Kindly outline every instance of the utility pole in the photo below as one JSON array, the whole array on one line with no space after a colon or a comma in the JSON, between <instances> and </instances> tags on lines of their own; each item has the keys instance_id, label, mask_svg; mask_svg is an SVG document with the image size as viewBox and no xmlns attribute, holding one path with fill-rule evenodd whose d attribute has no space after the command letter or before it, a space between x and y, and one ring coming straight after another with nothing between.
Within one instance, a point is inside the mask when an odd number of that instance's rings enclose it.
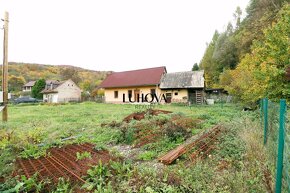
<instances>
[{"instance_id":1,"label":"utility pole","mask_svg":"<svg viewBox=\"0 0 290 193\"><path fill-rule=\"evenodd\" d=\"M2 111L2 121L7 122L8 118L8 96L8 31L9 13L7 12L5 12L4 20L4 32L3 51L3 56L2 75L2 84L3 98L3 102L4 108Z\"/></svg>"}]
</instances>

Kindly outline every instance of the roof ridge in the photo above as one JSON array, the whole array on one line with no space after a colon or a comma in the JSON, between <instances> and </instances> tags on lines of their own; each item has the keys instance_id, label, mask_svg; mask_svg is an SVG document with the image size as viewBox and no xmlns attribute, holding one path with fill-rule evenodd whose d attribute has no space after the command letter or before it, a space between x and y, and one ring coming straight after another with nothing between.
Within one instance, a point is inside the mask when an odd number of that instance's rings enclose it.
<instances>
[{"instance_id":1,"label":"roof ridge","mask_svg":"<svg viewBox=\"0 0 290 193\"><path fill-rule=\"evenodd\" d=\"M124 71L116 72L111 73L111 74L116 73L131 72L145 70L153 69L162 68L166 68L166 66L161 66L157 67L145 68L141 69L131 70Z\"/></svg>"},{"instance_id":2,"label":"roof ridge","mask_svg":"<svg viewBox=\"0 0 290 193\"><path fill-rule=\"evenodd\" d=\"M169 74L180 73L184 73L188 72L186 73L193 72L204 72L204 70L199 70L197 71L185 71L173 72L166 73Z\"/></svg>"}]
</instances>

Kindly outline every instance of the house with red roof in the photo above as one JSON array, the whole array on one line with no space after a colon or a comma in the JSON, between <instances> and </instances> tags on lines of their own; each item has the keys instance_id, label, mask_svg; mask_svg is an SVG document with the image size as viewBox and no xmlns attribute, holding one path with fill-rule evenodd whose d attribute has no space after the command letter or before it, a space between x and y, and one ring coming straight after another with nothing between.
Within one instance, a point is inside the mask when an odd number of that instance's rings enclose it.
<instances>
[{"instance_id":1,"label":"house with red roof","mask_svg":"<svg viewBox=\"0 0 290 193\"><path fill-rule=\"evenodd\" d=\"M141 102L142 96L144 97L148 95L148 100L151 101L151 97L155 95L156 97L153 102L165 102L188 103L188 102L200 104L203 102L204 78L204 71L193 71L181 72L167 73L166 67L162 66L162 67L149 68L129 71L119 72L115 72L107 76L107 78L100 84L99 88L103 88L105 91L105 102L110 103L139 102ZM155 99L158 98L158 101Z\"/></svg>"},{"instance_id":2,"label":"house with red roof","mask_svg":"<svg viewBox=\"0 0 290 193\"><path fill-rule=\"evenodd\" d=\"M100 84L99 88L105 89L105 101L108 103L123 103L123 99L125 95L125 102L129 102L128 98L131 97L132 101L138 101L138 97L148 94L148 93L155 94L158 96L162 93L159 87L161 79L167 72L166 67L162 66L162 67L149 68L129 71L119 72L113 72L112 74L108 75L106 79Z\"/></svg>"}]
</instances>

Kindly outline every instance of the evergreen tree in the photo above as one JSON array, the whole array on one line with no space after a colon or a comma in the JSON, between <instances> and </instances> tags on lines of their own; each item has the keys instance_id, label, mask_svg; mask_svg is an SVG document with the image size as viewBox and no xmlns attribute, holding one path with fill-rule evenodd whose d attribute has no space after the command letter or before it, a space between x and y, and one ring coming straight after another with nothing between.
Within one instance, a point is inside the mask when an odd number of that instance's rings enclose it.
<instances>
[{"instance_id":1,"label":"evergreen tree","mask_svg":"<svg viewBox=\"0 0 290 193\"><path fill-rule=\"evenodd\" d=\"M43 95L41 92L45 87L46 85L46 81L43 79L39 79L41 80L36 81L35 85L32 87L32 96L33 98L42 99Z\"/></svg>"},{"instance_id":2,"label":"evergreen tree","mask_svg":"<svg viewBox=\"0 0 290 193\"><path fill-rule=\"evenodd\" d=\"M192 71L198 71L199 69L199 67L197 63L195 63L192 68Z\"/></svg>"}]
</instances>

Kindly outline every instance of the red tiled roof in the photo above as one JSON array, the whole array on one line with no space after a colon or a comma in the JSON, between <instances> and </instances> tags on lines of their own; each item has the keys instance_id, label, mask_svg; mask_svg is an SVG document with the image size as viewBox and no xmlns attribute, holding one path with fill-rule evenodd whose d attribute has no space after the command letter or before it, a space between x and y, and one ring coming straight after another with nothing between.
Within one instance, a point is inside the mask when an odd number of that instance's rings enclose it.
<instances>
[{"instance_id":1,"label":"red tiled roof","mask_svg":"<svg viewBox=\"0 0 290 193\"><path fill-rule=\"evenodd\" d=\"M166 74L166 69L163 65L163 67L159 67L153 68L134 70L130 71L118 72L113 73L107 76L107 78L100 84L99 88L110 88L125 87L140 86L151 85L155 85L160 84L160 81L162 76L165 71Z\"/></svg>"}]
</instances>

